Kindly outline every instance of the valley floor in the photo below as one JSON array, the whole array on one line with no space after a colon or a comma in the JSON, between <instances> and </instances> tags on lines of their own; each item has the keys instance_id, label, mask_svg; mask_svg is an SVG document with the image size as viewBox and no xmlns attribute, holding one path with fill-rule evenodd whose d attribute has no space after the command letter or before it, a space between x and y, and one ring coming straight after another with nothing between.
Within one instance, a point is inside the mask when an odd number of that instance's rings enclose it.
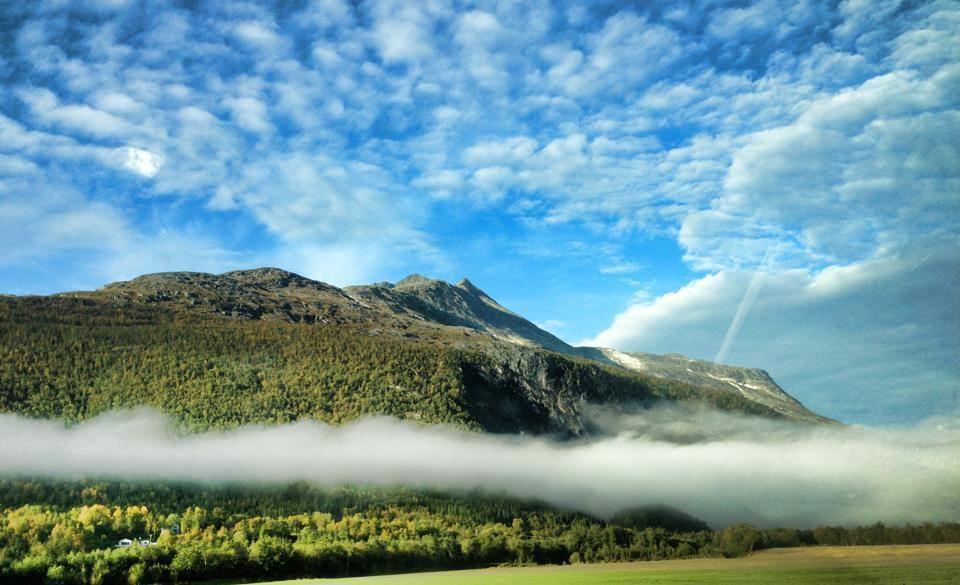
<instances>
[{"instance_id":1,"label":"valley floor","mask_svg":"<svg viewBox=\"0 0 960 585\"><path fill-rule=\"evenodd\" d=\"M628 563L535 567L514 567L327 580L305 580L278 582L287 585L349 585L514 585L673 584L780 584L803 585L838 584L915 585L960 584L960 544L846 547L812 547L766 550L741 559L698 559Z\"/></svg>"}]
</instances>

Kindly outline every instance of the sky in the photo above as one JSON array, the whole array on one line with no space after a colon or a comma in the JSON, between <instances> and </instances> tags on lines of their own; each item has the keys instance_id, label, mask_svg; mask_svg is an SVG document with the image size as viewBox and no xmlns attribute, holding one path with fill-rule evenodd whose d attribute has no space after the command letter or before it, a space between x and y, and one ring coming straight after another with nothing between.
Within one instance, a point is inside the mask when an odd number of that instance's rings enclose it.
<instances>
[{"instance_id":1,"label":"sky","mask_svg":"<svg viewBox=\"0 0 960 585\"><path fill-rule=\"evenodd\" d=\"M696 357L762 368L812 410L848 422L897 426L960 410L960 5L955 2L843 1L676 2L294 2L0 1L0 293L21 294L87 289L152 271L220 271L273 265L337 285L396 280L414 272L454 281L465 275L499 301L570 342Z\"/></svg>"}]
</instances>

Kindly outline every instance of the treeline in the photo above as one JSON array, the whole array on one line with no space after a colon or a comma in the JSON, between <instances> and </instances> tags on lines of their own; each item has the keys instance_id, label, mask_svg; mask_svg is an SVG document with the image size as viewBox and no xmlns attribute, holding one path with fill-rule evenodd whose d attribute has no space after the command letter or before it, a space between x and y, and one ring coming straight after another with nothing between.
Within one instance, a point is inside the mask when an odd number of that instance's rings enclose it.
<instances>
[{"instance_id":1,"label":"treeline","mask_svg":"<svg viewBox=\"0 0 960 585\"><path fill-rule=\"evenodd\" d=\"M285 484L230 483L214 485L174 481L60 480L18 477L0 479L0 509L10 509L30 505L43 505L59 511L98 504L123 507L144 506L159 514L172 514L190 507L198 507L213 511L221 519L231 516L285 516L311 512L327 513L338 519L342 516L390 506L423 509L435 514L455 516L473 524L511 522L513 518L535 513L550 513L563 523L592 518L578 512L559 510L541 501L512 498L479 490L452 492L408 488L400 486L388 487L345 485L326 487L300 482ZM671 516L664 514L648 521L646 516L637 517L625 515L630 525L672 526ZM684 522L690 522L690 517L674 514ZM698 530L707 526L696 524Z\"/></svg>"},{"instance_id":2,"label":"treeline","mask_svg":"<svg viewBox=\"0 0 960 585\"><path fill-rule=\"evenodd\" d=\"M916 525L889 526L877 521L874 525L849 527L837 526L822 526L812 529L777 528L759 529L748 524L736 524L717 533L721 551L727 556L738 556L762 549L808 546L852 546L930 544L960 543L960 523L950 522L936 524L924 523Z\"/></svg>"},{"instance_id":3,"label":"treeline","mask_svg":"<svg viewBox=\"0 0 960 585\"><path fill-rule=\"evenodd\" d=\"M561 392L599 402L624 401L649 404L660 399L705 401L716 407L774 416L771 410L731 393L707 392L682 383L650 378L547 352L530 352L530 362L541 365L543 372L510 371L512 358L501 362L480 340L472 346L444 337L442 332L408 339L401 334L371 334L368 329L349 325L302 324L208 318L156 309L153 322L149 306L131 305L121 308L79 298L0 298L0 412L12 412L34 417L80 421L112 409L147 406L162 410L191 430L231 428L250 423L281 423L307 418L338 424L374 413L429 423L446 423L470 429L555 432L547 413L550 401L536 403L541 392L525 393L524 388L541 373L551 387L545 394ZM513 400L519 414L513 429L495 428L505 418L498 409L505 400Z\"/></svg>"},{"instance_id":4,"label":"treeline","mask_svg":"<svg viewBox=\"0 0 960 585\"><path fill-rule=\"evenodd\" d=\"M280 487L210 487L100 482L48 482L36 480L5 480L0 486L0 581L7 583L123 583L174 582L226 578L325 577L478 567L508 563L531 564L662 559L722 554L716 533L706 529L686 533L642 525L645 519L664 519L663 509L649 516L638 513L628 515L634 525L626 526L528 501L481 493L453 495L407 490L346 487L323 489L300 484ZM302 510L296 513L266 514L256 510L266 502L275 509ZM151 544L116 547L123 538L149 540ZM185 497L205 504L176 508ZM30 497L39 503L17 505Z\"/></svg>"},{"instance_id":5,"label":"treeline","mask_svg":"<svg viewBox=\"0 0 960 585\"><path fill-rule=\"evenodd\" d=\"M899 544L960 542L960 524L906 526L824 527L811 530L779 529L760 530L744 523L716 531L708 529L669 529L652 522L699 528L696 519L662 507L625 513L606 521L579 513L557 510L542 503L482 493L447 494L400 489L345 487L324 489L301 484L289 486L207 487L185 484L7 480L0 483L0 581L7 583L129 584L239 578L325 577L480 567L501 564L542 564L669 559L703 556L740 556L762 548L827 544ZM149 540L149 544L116 547L124 539ZM182 506L183 499L191 499L201 504ZM265 504L277 513L265 513L258 509ZM19 505L26 498L34 498L36 503Z\"/></svg>"},{"instance_id":6,"label":"treeline","mask_svg":"<svg viewBox=\"0 0 960 585\"><path fill-rule=\"evenodd\" d=\"M925 524L892 527L879 523L869 526L862 526L850 528L837 526L821 526L812 531L813 543L821 545L843 546L931 544L954 543L960 542L960 523Z\"/></svg>"}]
</instances>

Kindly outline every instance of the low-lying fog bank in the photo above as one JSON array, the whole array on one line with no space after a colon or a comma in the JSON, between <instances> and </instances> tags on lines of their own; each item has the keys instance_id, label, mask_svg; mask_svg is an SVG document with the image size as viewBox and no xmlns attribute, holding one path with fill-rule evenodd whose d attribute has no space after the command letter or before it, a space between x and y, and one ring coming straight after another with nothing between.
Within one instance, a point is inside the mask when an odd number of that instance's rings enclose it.
<instances>
[{"instance_id":1,"label":"low-lying fog bank","mask_svg":"<svg viewBox=\"0 0 960 585\"><path fill-rule=\"evenodd\" d=\"M308 481L322 484L355 483L501 491L606 516L626 507L656 503L680 508L718 527L737 521L798 527L832 524L960 521L960 420L953 418L931 420L912 428L887 429L832 426L804 426L714 412L667 408L628 414L594 408L592 420L610 431L610 437L569 442L530 437L477 435L446 427L426 427L385 418L370 418L340 427L305 421L274 427L251 426L231 431L184 435L173 431L168 419L150 411L114 412L68 428L60 421L33 420L13 415L0 415L0 474L72 478L85 476L210 482L229 481Z\"/></svg>"}]
</instances>

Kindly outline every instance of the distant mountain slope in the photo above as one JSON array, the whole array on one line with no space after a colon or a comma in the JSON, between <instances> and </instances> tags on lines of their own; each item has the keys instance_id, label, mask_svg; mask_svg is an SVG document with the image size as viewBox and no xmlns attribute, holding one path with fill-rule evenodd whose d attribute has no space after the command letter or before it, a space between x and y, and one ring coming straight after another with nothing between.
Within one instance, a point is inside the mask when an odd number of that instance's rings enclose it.
<instances>
[{"instance_id":1,"label":"distant mountain slope","mask_svg":"<svg viewBox=\"0 0 960 585\"><path fill-rule=\"evenodd\" d=\"M440 280L426 278L419 275L412 275L392 285L357 286L344 289L352 296L366 300L373 298L384 300L393 310L415 315L425 320L443 325L472 328L499 340L532 347L540 347L562 353L573 354L573 348L555 336L541 329L529 321L505 308L464 277L454 286Z\"/></svg>"},{"instance_id":2,"label":"distant mountain slope","mask_svg":"<svg viewBox=\"0 0 960 585\"><path fill-rule=\"evenodd\" d=\"M216 275L192 272L179 272L148 274L126 281L109 284L96 291L67 293L59 296L105 300L124 303L146 303L203 314L250 319L313 323L367 323L383 326L418 325L462 327L478 331L495 339L530 347L538 347L576 356L574 348L520 316L503 307L465 278L455 285L414 274L394 284L386 283L339 288L276 268L260 268Z\"/></svg>"},{"instance_id":3,"label":"distant mountain slope","mask_svg":"<svg viewBox=\"0 0 960 585\"><path fill-rule=\"evenodd\" d=\"M188 272L152 274L108 285L96 291L66 293L44 297L3 297L0 306L0 410L81 419L118 406L150 405L172 413L198 427L229 426L255 421L280 421L306 417L337 422L376 412L428 422L445 422L495 432L582 434L589 431L581 410L584 402L651 404L659 400L704 402L726 410L805 421L826 420L804 409L764 374L711 364L678 369L660 360L594 348L574 348L503 306L465 279L455 285L414 275L398 282L339 288L272 267L216 275Z\"/></svg>"},{"instance_id":4,"label":"distant mountain slope","mask_svg":"<svg viewBox=\"0 0 960 585\"><path fill-rule=\"evenodd\" d=\"M112 302L118 304L146 304L193 314L299 323L341 323L367 321L391 314L380 307L372 308L357 301L341 289L276 268L260 268L216 275L196 272L176 272L149 274L126 281L111 283L95 291L63 293L54 297L80 298Z\"/></svg>"},{"instance_id":5,"label":"distant mountain slope","mask_svg":"<svg viewBox=\"0 0 960 585\"><path fill-rule=\"evenodd\" d=\"M768 407L790 418L820 422L831 421L807 409L798 401L781 388L766 371L760 369L729 366L676 354L659 355L639 352L626 353L607 348L598 348L603 356L627 369L661 378L679 381L705 388L712 388L718 391L738 393L748 399Z\"/></svg>"}]
</instances>

